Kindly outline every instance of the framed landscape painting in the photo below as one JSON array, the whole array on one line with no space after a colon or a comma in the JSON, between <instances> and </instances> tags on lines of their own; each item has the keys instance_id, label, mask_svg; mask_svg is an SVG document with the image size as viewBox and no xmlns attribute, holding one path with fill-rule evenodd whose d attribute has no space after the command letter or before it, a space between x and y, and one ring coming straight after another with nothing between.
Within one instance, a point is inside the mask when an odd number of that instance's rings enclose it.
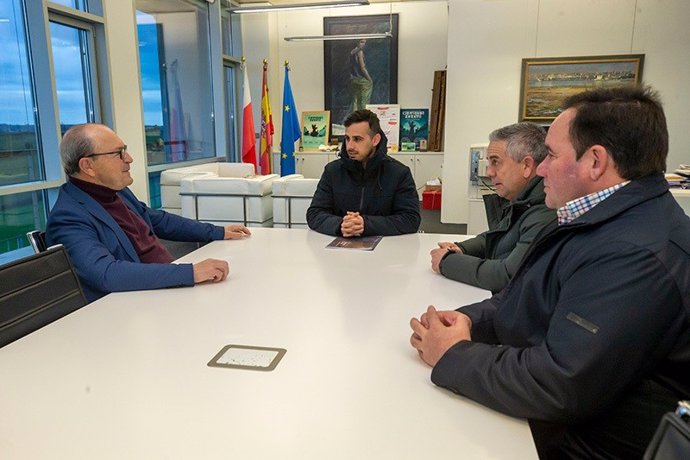
<instances>
[{"instance_id":1,"label":"framed landscape painting","mask_svg":"<svg viewBox=\"0 0 690 460\"><path fill-rule=\"evenodd\" d=\"M522 62L519 121L550 122L559 115L561 105L567 97L591 89L638 85L641 82L644 54L627 55L548 58L525 58Z\"/></svg>"},{"instance_id":2,"label":"framed landscape painting","mask_svg":"<svg viewBox=\"0 0 690 460\"><path fill-rule=\"evenodd\" d=\"M391 32L393 37L382 38L330 40L324 42L324 95L325 109L330 111L331 127L331 136L339 137L344 135L343 121L352 111L365 108L366 104L397 104L398 70L398 14L337 17L324 17L324 35L355 35Z\"/></svg>"}]
</instances>

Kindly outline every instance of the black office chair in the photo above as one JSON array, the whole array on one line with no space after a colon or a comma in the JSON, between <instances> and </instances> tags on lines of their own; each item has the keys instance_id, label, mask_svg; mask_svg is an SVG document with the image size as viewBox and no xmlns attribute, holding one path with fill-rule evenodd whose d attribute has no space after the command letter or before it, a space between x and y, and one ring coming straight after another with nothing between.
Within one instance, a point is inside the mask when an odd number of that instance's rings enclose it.
<instances>
[{"instance_id":1,"label":"black office chair","mask_svg":"<svg viewBox=\"0 0 690 460\"><path fill-rule=\"evenodd\" d=\"M25 233L31 246L36 254L46 251L47 247L45 239L45 232L36 230Z\"/></svg>"},{"instance_id":2,"label":"black office chair","mask_svg":"<svg viewBox=\"0 0 690 460\"><path fill-rule=\"evenodd\" d=\"M57 245L43 252L0 266L0 329L0 348L88 304L63 245Z\"/></svg>"}]
</instances>

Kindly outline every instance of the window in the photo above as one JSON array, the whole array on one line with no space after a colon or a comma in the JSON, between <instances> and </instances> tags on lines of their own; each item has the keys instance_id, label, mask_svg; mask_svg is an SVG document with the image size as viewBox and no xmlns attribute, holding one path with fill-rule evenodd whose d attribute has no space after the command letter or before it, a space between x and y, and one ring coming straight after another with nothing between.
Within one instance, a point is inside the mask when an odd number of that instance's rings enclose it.
<instances>
[{"instance_id":1,"label":"window","mask_svg":"<svg viewBox=\"0 0 690 460\"><path fill-rule=\"evenodd\" d=\"M0 195L0 254L8 253L29 245L24 233L45 223L45 210L43 197L41 192L9 193L15 190L9 186L44 180L44 176L38 123L34 109L35 105L33 86L26 33L23 5L19 0L0 3L0 47L3 58L3 64L0 68L0 97L3 101L3 108L0 112L0 186L6 194Z\"/></svg>"},{"instance_id":2,"label":"window","mask_svg":"<svg viewBox=\"0 0 690 460\"><path fill-rule=\"evenodd\" d=\"M41 1L27 0L5 0L0 3L0 98L3 102L3 108L0 112L0 263L31 253L25 232L36 229L45 229L49 202L56 196L55 190L63 181L58 145L61 134L57 128L59 122L64 132L65 127L77 123L100 120L100 101L96 76L94 34L103 29L98 15L82 13L89 7L101 7L100 0L90 0L91 5L87 5L85 0L59 1L49 2L47 10ZM50 21L49 30L45 28L46 20Z\"/></svg>"},{"instance_id":3,"label":"window","mask_svg":"<svg viewBox=\"0 0 690 460\"><path fill-rule=\"evenodd\" d=\"M241 46L240 34L235 34L234 31L240 31L240 24L238 15L231 15L227 10L227 9L235 6L228 0L221 0L221 26L222 48L222 54L229 56L233 56L241 54L240 50Z\"/></svg>"},{"instance_id":4,"label":"window","mask_svg":"<svg viewBox=\"0 0 690 460\"><path fill-rule=\"evenodd\" d=\"M233 33L240 30L240 25L238 15L231 15L226 9L235 6L228 0L221 0L221 51L223 55L223 84L222 89L224 97L225 123L225 143L226 153L229 161L237 162L241 160L238 143L238 115L241 108L237 103L240 85L238 79L242 77L239 73L239 67L240 60L233 57L241 54L241 35Z\"/></svg>"},{"instance_id":5,"label":"window","mask_svg":"<svg viewBox=\"0 0 690 460\"><path fill-rule=\"evenodd\" d=\"M45 195L43 191L35 191L8 195L0 196L0 254L14 251L28 246L28 241L25 236L28 231L45 228L47 213Z\"/></svg>"},{"instance_id":6,"label":"window","mask_svg":"<svg viewBox=\"0 0 690 460\"><path fill-rule=\"evenodd\" d=\"M96 110L94 106L93 85L90 57L93 53L93 38L92 29L84 25L80 28L76 25L58 23L51 20L50 27L54 75L57 95L60 127L62 136L73 125L97 121Z\"/></svg>"},{"instance_id":7,"label":"window","mask_svg":"<svg viewBox=\"0 0 690 460\"><path fill-rule=\"evenodd\" d=\"M153 166L216 157L211 76L209 33L209 5L205 2L174 0L137 0L137 29L138 33L148 165Z\"/></svg>"},{"instance_id":8,"label":"window","mask_svg":"<svg viewBox=\"0 0 690 460\"><path fill-rule=\"evenodd\" d=\"M0 97L3 102L3 108L0 113L0 186L43 180L44 176L41 161L38 125L34 110L35 105L32 78L29 59L22 5L19 0L12 0L0 4L0 17L7 20L0 23L0 47L3 58L3 64L0 68ZM14 234L9 228L7 223L3 221L0 236L0 251L3 247L1 240Z\"/></svg>"}]
</instances>

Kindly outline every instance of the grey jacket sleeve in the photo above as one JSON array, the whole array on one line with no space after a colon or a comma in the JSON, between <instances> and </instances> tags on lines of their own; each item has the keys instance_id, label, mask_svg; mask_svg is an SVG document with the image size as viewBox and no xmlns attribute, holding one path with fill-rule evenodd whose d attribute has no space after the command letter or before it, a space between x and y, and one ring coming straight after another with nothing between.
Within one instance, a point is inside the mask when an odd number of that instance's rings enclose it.
<instances>
[{"instance_id":1,"label":"grey jacket sleeve","mask_svg":"<svg viewBox=\"0 0 690 460\"><path fill-rule=\"evenodd\" d=\"M464 254L476 257L484 258L486 251L486 231L472 238L461 242L455 242L462 250Z\"/></svg>"},{"instance_id":2,"label":"grey jacket sleeve","mask_svg":"<svg viewBox=\"0 0 690 460\"><path fill-rule=\"evenodd\" d=\"M495 292L499 291L505 287L517 270L531 244L537 235L547 224L553 220L553 212L547 208L541 207L525 213L521 219L517 222L519 235L517 244L507 257L500 259L484 259L484 251L473 253L478 255L459 253L451 253L442 259L440 266L441 273L448 278ZM470 240L462 243L461 247L475 250L478 246L477 242ZM481 241L485 241L485 235L479 235L475 240L482 236Z\"/></svg>"}]
</instances>

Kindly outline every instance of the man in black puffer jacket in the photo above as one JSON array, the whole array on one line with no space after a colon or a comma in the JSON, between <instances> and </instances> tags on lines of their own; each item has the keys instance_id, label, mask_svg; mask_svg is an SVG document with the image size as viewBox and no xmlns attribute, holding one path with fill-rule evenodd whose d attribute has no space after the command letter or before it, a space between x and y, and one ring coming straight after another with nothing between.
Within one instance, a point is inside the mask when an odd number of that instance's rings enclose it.
<instances>
[{"instance_id":1,"label":"man in black puffer jacket","mask_svg":"<svg viewBox=\"0 0 690 460\"><path fill-rule=\"evenodd\" d=\"M380 127L378 117L370 110L358 110L349 115L345 121L346 133L339 160L330 163L326 166L307 213L307 221L310 228L324 234L347 237L377 235L397 235L416 232L420 226L419 199L411 173L408 167L387 155L386 149L387 139Z\"/></svg>"}]
</instances>

